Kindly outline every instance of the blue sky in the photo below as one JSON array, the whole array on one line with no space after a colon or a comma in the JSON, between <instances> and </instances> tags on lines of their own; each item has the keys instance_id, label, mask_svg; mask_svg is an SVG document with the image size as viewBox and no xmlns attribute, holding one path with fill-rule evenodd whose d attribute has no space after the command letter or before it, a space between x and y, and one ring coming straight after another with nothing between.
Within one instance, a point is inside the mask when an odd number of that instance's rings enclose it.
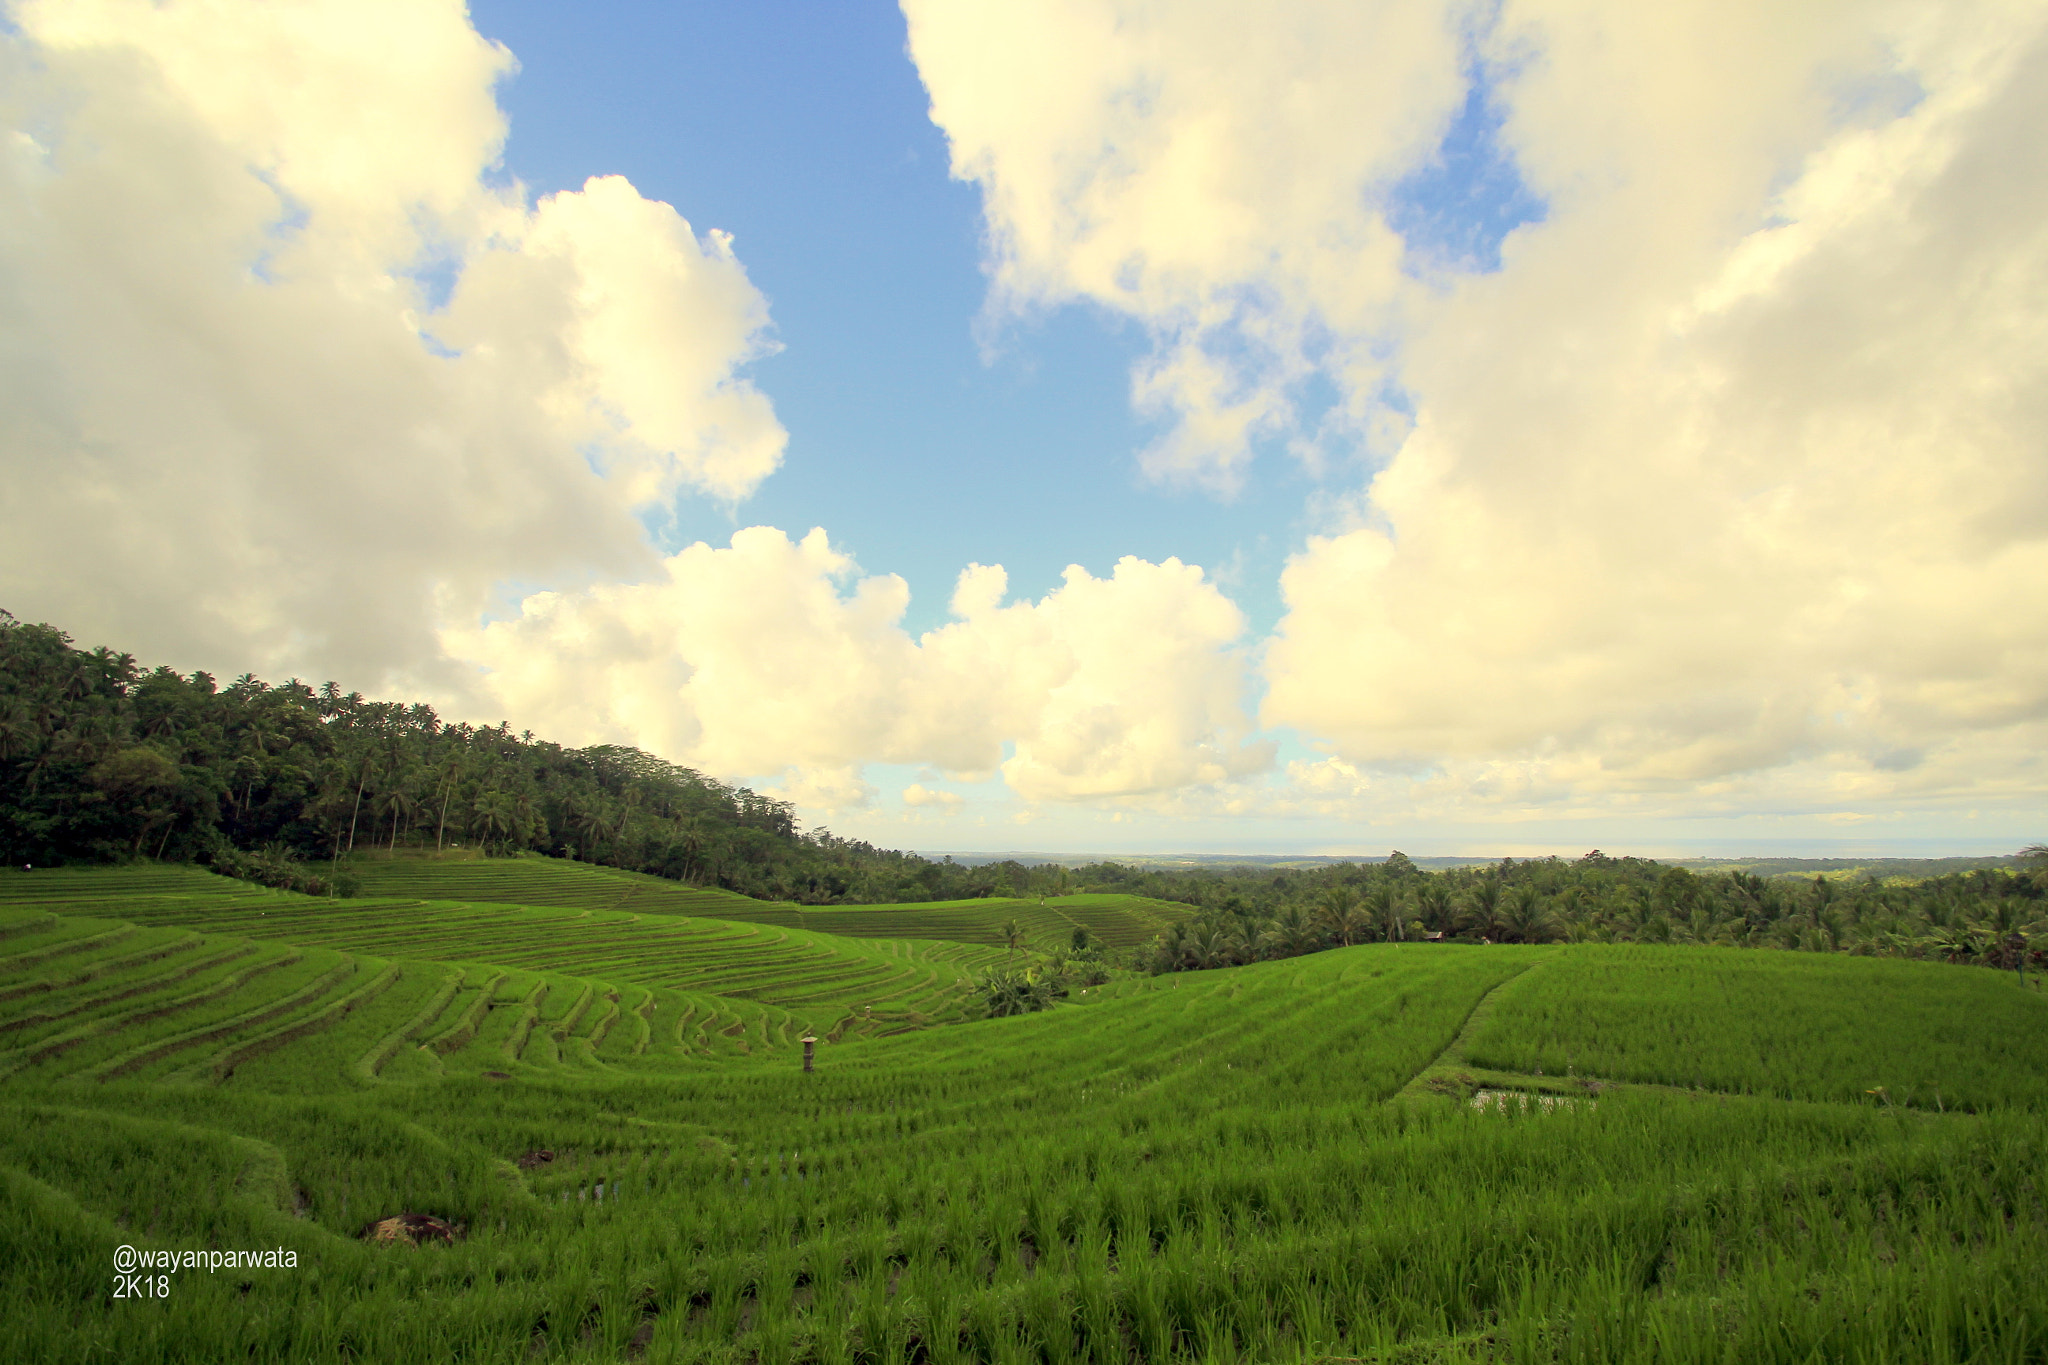
<instances>
[{"instance_id":1,"label":"blue sky","mask_svg":"<svg viewBox=\"0 0 2048 1365\"><path fill-rule=\"evenodd\" d=\"M780 351L752 369L792 436L784 468L736 508L683 496L654 529L665 542L720 541L736 527L762 521L794 533L821 525L871 573L900 573L913 589L907 625L914 633L942 622L955 575L969 562L1003 563L1015 592L1042 595L1071 562L1105 574L1123 554L1235 568L1236 599L1259 628L1278 620L1277 572L1304 527L1308 479L1277 459L1234 499L1148 485L1132 458L1156 433L1130 406L1128 369L1148 347L1138 324L1083 305L981 327L985 289L980 191L949 176L947 149L906 49L903 15L885 4L551 6L484 2L471 8L479 32L512 48L521 65L500 96L513 124L504 165L538 194L579 187L590 174L623 173L645 194L675 204L698 230L728 230L754 284L768 297Z\"/></svg>"},{"instance_id":2,"label":"blue sky","mask_svg":"<svg viewBox=\"0 0 2048 1365\"><path fill-rule=\"evenodd\" d=\"M1996 851L2040 838L2048 815L2048 625L2035 602L2048 558L2041 312L2048 177L2027 92L2048 84L2048 22L2004 11L1916 27L1872 10L1829 28L1764 5L1394 6L1291 0L1259 15L1101 0L720 5L305 0L246 8L83 0L8 8L10 237L0 242L0 339L37 363L0 372L0 448L17 492L0 495L0 603L177 667L322 678L579 743L625 742L792 799L808 823L921 850L1787 853Z\"/></svg>"}]
</instances>

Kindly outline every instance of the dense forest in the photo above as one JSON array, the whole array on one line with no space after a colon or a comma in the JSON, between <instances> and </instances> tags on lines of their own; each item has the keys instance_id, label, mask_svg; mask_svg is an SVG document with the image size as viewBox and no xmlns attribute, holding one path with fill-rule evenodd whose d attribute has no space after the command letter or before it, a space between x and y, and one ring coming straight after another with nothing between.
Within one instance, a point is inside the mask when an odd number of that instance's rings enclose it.
<instances>
[{"instance_id":1,"label":"dense forest","mask_svg":"<svg viewBox=\"0 0 2048 1365\"><path fill-rule=\"evenodd\" d=\"M636 750L612 745L573 750L499 727L444 724L430 706L370 701L330 683L317 689L295 679L272 686L246 674L223 686L206 673L141 668L130 654L77 649L61 631L0 614L0 858L14 865L139 857L200 862L228 873L317 893L349 891L348 857L369 849L479 847L496 854L530 851L597 862L772 898L830 901L943 886L947 869L820 833L800 834L788 804L721 783Z\"/></svg>"},{"instance_id":2,"label":"dense forest","mask_svg":"<svg viewBox=\"0 0 2048 1365\"><path fill-rule=\"evenodd\" d=\"M1607 857L1597 850L1575 860L1548 858L1424 873L1398 852L1383 863L1296 871L1164 874L1173 881L1195 876L1197 916L1152 950L1146 964L1156 971L1221 966L1366 941L1609 942L1709 944L1934 958L2010 969L2043 964L2042 930L2048 926L2048 850L2036 845L2013 860L2017 865L1920 880L1766 878L1743 871L1700 873L1643 859ZM1148 877L1134 872L1125 884L1137 890Z\"/></svg>"},{"instance_id":3,"label":"dense forest","mask_svg":"<svg viewBox=\"0 0 2048 1365\"><path fill-rule=\"evenodd\" d=\"M319 894L351 892L350 858L374 850L469 848L579 859L766 898L811 903L887 903L1093 891L1124 892L1192 904L1198 912L1184 927L1126 964L1156 970L1201 969L1379 939L1708 943L1935 957L2013 968L2040 956L2033 942L2048 914L2048 850L2030 848L2015 865L1919 881L1764 878L1744 871L1700 873L1634 858L1545 859L1426 872L1398 852L1385 862L1292 869L1147 870L1107 862L1072 868L1004 862L974 868L799 829L790 805L622 746L571 749L499 726L444 724L429 706L371 701L336 686L182 674L104 649L80 650L61 631L0 614L0 858L14 865L144 858L199 862L229 874Z\"/></svg>"}]
</instances>

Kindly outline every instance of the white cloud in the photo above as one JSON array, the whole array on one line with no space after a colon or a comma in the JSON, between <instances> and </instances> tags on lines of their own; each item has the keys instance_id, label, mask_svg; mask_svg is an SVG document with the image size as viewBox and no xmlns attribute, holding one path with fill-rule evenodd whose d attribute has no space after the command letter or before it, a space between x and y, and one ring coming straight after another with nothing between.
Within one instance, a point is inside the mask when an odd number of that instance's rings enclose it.
<instances>
[{"instance_id":1,"label":"white cloud","mask_svg":"<svg viewBox=\"0 0 2048 1365\"><path fill-rule=\"evenodd\" d=\"M1311 539L1285 574L1288 614L1266 651L1263 721L1330 741L1336 766L1299 765L1301 797L1385 808L1563 809L1573 802L1834 810L1845 801L1939 801L1972 791L2037 802L2048 781L2035 756L2048 725L2048 461L2048 56L2039 4L1508 4L1473 36L1498 84L1502 141L1548 214L1506 238L1499 272L1409 281L1381 210L1386 187L1423 154L1462 95L1455 35L1471 9L1298 2L1227 24L1208 8L1094 0L960 9L908 0L913 49L961 174L983 185L991 226L996 309L1085 298L1144 320L1160 341L1134 392L1182 415L1153 462L1225 484L1244 470L1247 431L1321 440L1293 412L1302 375L1320 368L1361 444L1390 377L1409 394L1415 413L1351 527Z\"/></svg>"},{"instance_id":2,"label":"white cloud","mask_svg":"<svg viewBox=\"0 0 2048 1365\"><path fill-rule=\"evenodd\" d=\"M1241 479L1255 438L1291 430L1298 387L1319 371L1338 380L1352 398L1338 425L1368 424L1383 367L1375 348L1413 287L1401 271L1403 243L1384 221L1385 191L1432 148L1465 94L1459 74L1462 7L1351 0L1264 7L1257 15L1221 0L1159 4L1130 0L1009 0L972 6L904 0L912 54L931 96L932 118L949 136L955 175L981 184L992 242L993 304L997 314L1083 298L1140 319L1154 334L1156 352L1132 379L1135 400L1172 420L1172 430L1144 459L1153 473L1231 487Z\"/></svg>"},{"instance_id":3,"label":"white cloud","mask_svg":"<svg viewBox=\"0 0 2048 1365\"><path fill-rule=\"evenodd\" d=\"M719 233L700 240L676 213L613 177L529 205L492 177L506 122L492 95L513 59L474 33L458 0L288 0L257 6L188 0L67 0L14 6L15 32L0 38L0 344L12 359L0 371L0 576L7 608L158 659L237 662L402 691L459 680L437 651L440 621L477 615L499 581L557 582L655 567L635 513L691 488L725 500L744 494L777 465L784 437L767 403L734 370L759 352L765 308ZM454 272L457 288L440 313L421 276Z\"/></svg>"},{"instance_id":4,"label":"white cloud","mask_svg":"<svg viewBox=\"0 0 2048 1365\"><path fill-rule=\"evenodd\" d=\"M914 808L932 808L942 814L954 814L965 805L965 798L957 793L943 790L929 789L918 783L913 783L902 791L902 800L905 805Z\"/></svg>"},{"instance_id":5,"label":"white cloud","mask_svg":"<svg viewBox=\"0 0 2048 1365\"><path fill-rule=\"evenodd\" d=\"M1038 601L1002 605L1008 582L1001 567L972 565L962 572L952 601L958 620L913 640L900 626L909 590L895 575L866 577L816 529L796 543L771 527L736 532L728 549L697 544L668 559L657 582L530 596L517 618L445 634L448 650L490 671L484 683L509 715L565 742L628 741L729 777L795 770L786 790L809 805L860 805L835 795L865 762L927 764L969 778L1000 770L1012 791L1030 800L1140 795L1222 780L1264 766L1271 750L1246 741L1241 615L1195 567L1125 558L1106 580L1070 566L1062 586ZM950 795L920 788L927 805Z\"/></svg>"},{"instance_id":6,"label":"white cloud","mask_svg":"<svg viewBox=\"0 0 2048 1365\"><path fill-rule=\"evenodd\" d=\"M1520 242L1507 271L1463 283L1407 354L1421 424L1371 489L1384 526L1311 541L1284 578L1290 612L1269 652L1266 720L1326 735L1353 761L1478 760L1544 773L1562 791L1676 790L1776 769L1751 800L1850 786L1867 799L2044 778L2028 756L2048 714L2048 618L2037 607L2048 559L2048 162L2036 133L2048 116L2048 60L2038 12L1896 36L1888 49L1842 18L1795 27L1719 8L1695 22L1573 22L1527 7L1509 11L1544 55L1512 93L1512 135L1566 207ZM1823 96L1844 70L1870 81L1893 62L1926 92L1916 108L1874 126L1841 122Z\"/></svg>"}]
</instances>

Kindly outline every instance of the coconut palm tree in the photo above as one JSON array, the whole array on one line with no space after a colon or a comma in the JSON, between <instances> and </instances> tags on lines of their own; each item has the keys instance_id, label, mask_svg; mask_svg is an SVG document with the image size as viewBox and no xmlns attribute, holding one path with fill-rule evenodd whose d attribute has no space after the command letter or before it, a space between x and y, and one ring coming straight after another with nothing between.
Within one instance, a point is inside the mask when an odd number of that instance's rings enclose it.
<instances>
[{"instance_id":1,"label":"coconut palm tree","mask_svg":"<svg viewBox=\"0 0 2048 1365\"><path fill-rule=\"evenodd\" d=\"M1503 935L1513 941L1523 943L1542 943L1550 941L1555 931L1555 922L1540 892L1534 887L1525 885L1513 889L1506 897L1501 920Z\"/></svg>"},{"instance_id":2,"label":"coconut palm tree","mask_svg":"<svg viewBox=\"0 0 2048 1365\"><path fill-rule=\"evenodd\" d=\"M1245 940L1225 925L1209 924L1198 928L1187 938L1185 953L1188 964L1198 969L1207 969L1233 965L1246 947Z\"/></svg>"},{"instance_id":3,"label":"coconut palm tree","mask_svg":"<svg viewBox=\"0 0 2048 1365\"><path fill-rule=\"evenodd\" d=\"M1433 932L1445 932L1454 928L1450 892L1446 883L1438 876L1428 876L1415 892L1415 901L1421 919L1427 929Z\"/></svg>"},{"instance_id":4,"label":"coconut palm tree","mask_svg":"<svg viewBox=\"0 0 2048 1365\"><path fill-rule=\"evenodd\" d=\"M1319 946L1316 928L1303 913L1298 904L1286 905L1269 928L1259 936L1258 946L1271 952L1274 956L1289 957L1313 951Z\"/></svg>"},{"instance_id":5,"label":"coconut palm tree","mask_svg":"<svg viewBox=\"0 0 2048 1365\"><path fill-rule=\"evenodd\" d=\"M501 843L510 838L516 826L516 816L511 799L507 793L496 789L481 795L473 806L470 823L470 832L486 845L495 836Z\"/></svg>"},{"instance_id":6,"label":"coconut palm tree","mask_svg":"<svg viewBox=\"0 0 2048 1365\"><path fill-rule=\"evenodd\" d=\"M1488 940L1497 940L1501 935L1502 926L1501 913L1502 885L1497 877L1487 876L1480 879L1467 895L1467 919L1471 926L1478 929Z\"/></svg>"},{"instance_id":7,"label":"coconut palm tree","mask_svg":"<svg viewBox=\"0 0 2048 1365\"><path fill-rule=\"evenodd\" d=\"M1386 941L1400 941L1404 938L1401 921L1402 895L1391 883L1383 882L1368 895L1367 907L1371 920Z\"/></svg>"},{"instance_id":8,"label":"coconut palm tree","mask_svg":"<svg viewBox=\"0 0 2048 1365\"><path fill-rule=\"evenodd\" d=\"M1361 938L1367 927L1367 922L1360 912L1355 892L1350 887L1332 887L1324 893L1318 905L1316 922L1320 928L1341 946L1351 946Z\"/></svg>"},{"instance_id":9,"label":"coconut palm tree","mask_svg":"<svg viewBox=\"0 0 2048 1365\"><path fill-rule=\"evenodd\" d=\"M397 785L379 795L374 805L374 809L380 819L388 815L390 822L390 832L387 849L395 853L396 834L401 817L409 819L417 809L417 800L401 785Z\"/></svg>"}]
</instances>

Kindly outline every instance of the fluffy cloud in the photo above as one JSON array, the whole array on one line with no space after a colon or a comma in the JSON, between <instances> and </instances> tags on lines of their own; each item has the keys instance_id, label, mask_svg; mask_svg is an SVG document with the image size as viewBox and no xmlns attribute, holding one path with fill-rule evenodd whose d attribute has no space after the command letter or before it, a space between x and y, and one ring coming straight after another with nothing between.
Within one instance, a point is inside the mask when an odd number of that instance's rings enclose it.
<instances>
[{"instance_id":1,"label":"fluffy cloud","mask_svg":"<svg viewBox=\"0 0 2048 1365\"><path fill-rule=\"evenodd\" d=\"M1146 321L1161 343L1136 389L1185 415L1158 461L1222 480L1244 466L1247 430L1288 431L1301 374L1319 367L1361 432L1390 377L1408 393L1415 419L1341 530L1311 539L1284 576L1288 614L1266 651L1264 720L1324 741L1334 757L1292 772L1303 799L1561 808L1578 799L1807 808L1985 795L2038 801L2048 720L2048 460L2048 48L2038 4L1597 5L1512 0L1471 36L1503 117L1501 143L1548 213L1506 238L1498 272L1409 279L1381 206L1462 96L1454 34L1467 9L1299 3L1266 12L1257 26L1217 25L1204 8L1104 1L952 9L911 0L913 47L961 173L985 187L998 303L1088 298ZM1371 107L1330 103L1345 82Z\"/></svg>"},{"instance_id":2,"label":"fluffy cloud","mask_svg":"<svg viewBox=\"0 0 2048 1365\"><path fill-rule=\"evenodd\" d=\"M1689 25L1616 14L1598 26L1531 7L1510 12L1543 57L1511 91L1510 134L1561 210L1515 242L1507 270L1463 283L1407 351L1407 376L1424 401L1417 429L1370 490L1378 524L1310 542L1284 578L1290 613L1270 653L1266 719L1323 734L1352 760L1489 759L1566 791L1691 788L1775 768L1775 790L1804 804L2041 784L2031 760L2048 714L2048 621L2037 605L2048 562L2048 159L2036 134L2048 114L2048 57L2038 11L1872 34L1865 11L1792 26L1719 9Z\"/></svg>"},{"instance_id":3,"label":"fluffy cloud","mask_svg":"<svg viewBox=\"0 0 2048 1365\"><path fill-rule=\"evenodd\" d=\"M905 0L911 51L931 96L932 118L949 136L955 174L982 185L992 241L993 301L998 313L1085 298L1142 320L1158 347L1133 380L1134 398L1172 421L1171 433L1145 457L1153 472L1229 487L1241 479L1255 438L1291 430L1300 386L1317 373L1337 379L1348 395L1337 424L1363 430L1385 370L1377 349L1413 285L1402 273L1403 243L1384 217L1385 192L1432 148L1465 96L1460 73L1461 7L1347 0L1270 7L1255 15L1222 0L1160 4L1137 0L1007 0L974 6Z\"/></svg>"},{"instance_id":4,"label":"fluffy cloud","mask_svg":"<svg viewBox=\"0 0 2048 1365\"><path fill-rule=\"evenodd\" d=\"M1062 586L1038 601L1004 605L1008 579L1001 567L974 565L962 572L951 604L957 620L913 640L900 626L909 590L896 575L866 576L818 530L795 542L770 527L740 530L725 549L699 543L668 559L654 582L530 596L516 618L446 633L447 650L488 670L485 683L505 711L566 742L629 741L730 777L796 769L786 789L809 806L864 805L856 770L865 762L926 763L969 778L1000 774L1026 800L1137 796L1223 780L1265 766L1271 750L1246 741L1241 614L1195 567L1125 558L1105 580L1070 566ZM927 804L945 805L947 792L923 792Z\"/></svg>"},{"instance_id":5,"label":"fluffy cloud","mask_svg":"<svg viewBox=\"0 0 2048 1365\"><path fill-rule=\"evenodd\" d=\"M675 212L613 177L532 204L492 171L506 130L492 90L514 62L472 30L460 0L286 0L265 6L186 0L40 0L11 7L14 31L0 38L0 343L10 360L0 368L0 575L8 607L162 659L246 661L267 672L304 671L395 691L460 683L438 652L437 625L482 611L496 584L649 572L656 563L634 514L686 490L737 498L777 466L785 438L766 401L734 372L759 351L765 308L720 233L700 239ZM426 282L454 278L447 298Z\"/></svg>"}]
</instances>

